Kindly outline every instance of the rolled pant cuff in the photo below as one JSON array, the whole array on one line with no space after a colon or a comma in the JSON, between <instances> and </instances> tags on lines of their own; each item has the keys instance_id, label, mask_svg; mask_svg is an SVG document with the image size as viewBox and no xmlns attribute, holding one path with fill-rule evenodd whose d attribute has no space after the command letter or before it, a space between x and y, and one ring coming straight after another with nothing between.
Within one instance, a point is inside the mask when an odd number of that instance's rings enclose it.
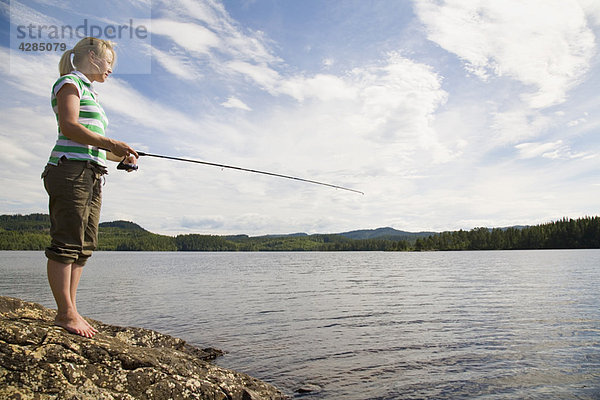
<instances>
[{"instance_id":1,"label":"rolled pant cuff","mask_svg":"<svg viewBox=\"0 0 600 400\"><path fill-rule=\"evenodd\" d=\"M75 264L79 265L84 266L89 258L89 256L83 256L75 254L73 255L66 254L62 254L58 253L52 249L48 248L44 251L47 258L53 261L59 262L59 263L68 265L71 264Z\"/></svg>"}]
</instances>

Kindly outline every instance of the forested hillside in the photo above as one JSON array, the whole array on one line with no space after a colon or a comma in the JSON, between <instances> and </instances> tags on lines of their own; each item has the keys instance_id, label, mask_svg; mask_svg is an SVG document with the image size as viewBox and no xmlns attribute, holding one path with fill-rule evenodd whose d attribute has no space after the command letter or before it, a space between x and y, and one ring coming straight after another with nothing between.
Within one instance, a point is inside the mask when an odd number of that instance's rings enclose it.
<instances>
[{"instance_id":1,"label":"forested hillside","mask_svg":"<svg viewBox=\"0 0 600 400\"><path fill-rule=\"evenodd\" d=\"M569 219L565 218L555 222L523 228L492 229L482 228L477 228L470 231L462 231L446 232L430 236L425 239L418 239L415 244L415 250L501 250L524 249L569 249L600 248L600 217L586 217L578 219Z\"/></svg>"},{"instance_id":2,"label":"forested hillside","mask_svg":"<svg viewBox=\"0 0 600 400\"><path fill-rule=\"evenodd\" d=\"M547 249L567 249L600 248L600 217L586 217L577 219L563 219L549 223L530 227L494 228L476 228L469 231L464 230L431 234L402 232L402 235L390 235L390 227L379 230L361 231L361 237L372 237L367 239L353 239L347 234L315 234L273 235L250 237L246 235L226 236L191 234L169 236L152 233L130 221L117 221L101 223L99 233L99 250L138 251L435 251L478 250ZM49 229L51 225L47 214L33 214L29 215L0 215L0 250L43 250L50 242Z\"/></svg>"}]
</instances>

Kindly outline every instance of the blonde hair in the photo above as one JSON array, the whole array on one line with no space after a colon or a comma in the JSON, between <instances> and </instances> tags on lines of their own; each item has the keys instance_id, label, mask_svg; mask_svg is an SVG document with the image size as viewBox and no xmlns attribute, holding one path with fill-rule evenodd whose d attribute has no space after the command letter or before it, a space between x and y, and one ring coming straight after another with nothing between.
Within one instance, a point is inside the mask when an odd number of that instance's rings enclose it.
<instances>
[{"instance_id":1,"label":"blonde hair","mask_svg":"<svg viewBox=\"0 0 600 400\"><path fill-rule=\"evenodd\" d=\"M109 50L112 54L113 60L110 66L114 66L116 59L116 54L113 47L114 43L110 41L93 37L87 37L82 39L71 49L64 52L59 63L59 71L61 76L68 74L74 70L81 67L84 61L90 52L94 52L95 55L99 57L104 57Z\"/></svg>"}]
</instances>

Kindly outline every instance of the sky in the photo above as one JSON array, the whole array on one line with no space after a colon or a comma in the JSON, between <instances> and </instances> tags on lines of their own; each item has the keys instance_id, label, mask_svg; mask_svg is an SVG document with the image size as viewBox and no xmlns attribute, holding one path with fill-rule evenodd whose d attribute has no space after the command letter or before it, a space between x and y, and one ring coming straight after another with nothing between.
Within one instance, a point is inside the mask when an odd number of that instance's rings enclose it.
<instances>
[{"instance_id":1,"label":"sky","mask_svg":"<svg viewBox=\"0 0 600 400\"><path fill-rule=\"evenodd\" d=\"M60 1L1 1L0 6L0 147L0 214L47 213L47 197L40 176L56 138L56 120L50 106L50 88L58 76L58 61L63 51L21 51L20 44L50 41L51 27L97 27L96 36L114 37L115 28L123 28L115 39L118 58L116 68L107 82L94 84L109 119L107 135L146 152L262 170L340 185L362 191L364 195L291 180L142 156L138 172L126 173L111 166L103 191L102 221L132 220L151 232L173 235L186 233L219 234L332 233L389 226L404 231L438 231L546 223L565 217L576 218L600 214L600 3L596 0L231 0L182 0ZM62 32L51 41L71 48L78 41Z\"/></svg>"}]
</instances>

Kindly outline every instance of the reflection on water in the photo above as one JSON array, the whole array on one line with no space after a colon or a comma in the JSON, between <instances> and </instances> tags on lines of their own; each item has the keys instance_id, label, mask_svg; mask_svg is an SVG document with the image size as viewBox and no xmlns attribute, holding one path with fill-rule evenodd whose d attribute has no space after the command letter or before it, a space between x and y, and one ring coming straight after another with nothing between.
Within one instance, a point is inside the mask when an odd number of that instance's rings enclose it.
<instances>
[{"instance_id":1,"label":"reflection on water","mask_svg":"<svg viewBox=\"0 0 600 400\"><path fill-rule=\"evenodd\" d=\"M539 251L419 253L97 253L88 263L79 288L78 307L83 314L112 324L140 326L175 335L199 346L214 346L229 352L217 363L263 379L294 395L307 399L536 398L600 399L600 250L581 251ZM36 252L0 252L0 293L54 306L46 281L44 254ZM310 384L314 391L307 394L295 394L296 389Z\"/></svg>"}]
</instances>

